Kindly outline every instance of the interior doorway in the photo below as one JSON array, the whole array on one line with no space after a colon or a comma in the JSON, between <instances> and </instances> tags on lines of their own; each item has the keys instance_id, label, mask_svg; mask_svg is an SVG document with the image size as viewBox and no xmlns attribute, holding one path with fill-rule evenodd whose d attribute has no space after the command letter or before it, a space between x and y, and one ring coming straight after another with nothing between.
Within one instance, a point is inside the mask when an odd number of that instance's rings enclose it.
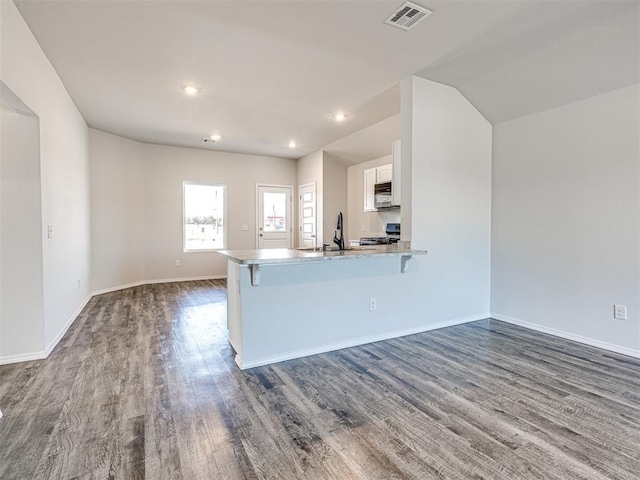
<instances>
[{"instance_id":1,"label":"interior doorway","mask_svg":"<svg viewBox=\"0 0 640 480\"><path fill-rule=\"evenodd\" d=\"M0 182L0 364L23 360L34 352L42 352L45 348L44 325L43 271L43 223L41 192L40 147L40 132L39 119L35 113L0 80Z\"/></svg>"},{"instance_id":2,"label":"interior doorway","mask_svg":"<svg viewBox=\"0 0 640 480\"><path fill-rule=\"evenodd\" d=\"M300 248L314 248L317 246L316 195L316 184L314 182L298 186L299 196L299 202L298 206L299 218L299 233L298 244Z\"/></svg>"},{"instance_id":3,"label":"interior doorway","mask_svg":"<svg viewBox=\"0 0 640 480\"><path fill-rule=\"evenodd\" d=\"M292 220L292 200L293 186L257 185L257 249L282 248L293 248L292 235L293 231Z\"/></svg>"}]
</instances>

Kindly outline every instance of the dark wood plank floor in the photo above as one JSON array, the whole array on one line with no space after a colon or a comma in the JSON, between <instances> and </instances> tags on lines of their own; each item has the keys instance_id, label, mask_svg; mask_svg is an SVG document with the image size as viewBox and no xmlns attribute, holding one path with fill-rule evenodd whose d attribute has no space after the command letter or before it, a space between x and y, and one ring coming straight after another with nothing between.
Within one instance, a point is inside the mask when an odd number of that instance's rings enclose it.
<instances>
[{"instance_id":1,"label":"dark wood plank floor","mask_svg":"<svg viewBox=\"0 0 640 480\"><path fill-rule=\"evenodd\" d=\"M0 479L39 478L212 479L640 479L640 361L491 320L487 320L240 372L235 365L225 331L226 295L223 280L142 286L93 298L48 360L0 367L0 406L6 416L0 420Z\"/></svg>"}]
</instances>

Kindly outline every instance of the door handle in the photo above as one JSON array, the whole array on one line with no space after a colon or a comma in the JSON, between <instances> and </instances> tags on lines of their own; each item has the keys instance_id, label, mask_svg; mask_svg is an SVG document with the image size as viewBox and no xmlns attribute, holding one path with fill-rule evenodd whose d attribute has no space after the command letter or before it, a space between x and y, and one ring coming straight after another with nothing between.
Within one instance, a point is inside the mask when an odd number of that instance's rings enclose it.
<instances>
[{"instance_id":1,"label":"door handle","mask_svg":"<svg viewBox=\"0 0 640 480\"><path fill-rule=\"evenodd\" d=\"M258 235L261 237L264 235L261 233Z\"/></svg>"},{"instance_id":2,"label":"door handle","mask_svg":"<svg viewBox=\"0 0 640 480\"><path fill-rule=\"evenodd\" d=\"M310 238L315 238L315 235L310 235Z\"/></svg>"}]
</instances>

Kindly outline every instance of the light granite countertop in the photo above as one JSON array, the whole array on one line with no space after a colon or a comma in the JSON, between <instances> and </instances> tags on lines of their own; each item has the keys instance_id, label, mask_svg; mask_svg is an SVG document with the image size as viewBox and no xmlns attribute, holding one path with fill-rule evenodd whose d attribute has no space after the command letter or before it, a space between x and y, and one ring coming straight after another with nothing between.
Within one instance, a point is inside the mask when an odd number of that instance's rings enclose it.
<instances>
[{"instance_id":1,"label":"light granite countertop","mask_svg":"<svg viewBox=\"0 0 640 480\"><path fill-rule=\"evenodd\" d=\"M404 257L427 254L426 250L415 250L408 248L403 248L392 245L385 246L363 246L341 251L319 251L288 249L235 250L219 250L218 253L232 261L242 265L290 264L294 263L349 260L399 256Z\"/></svg>"}]
</instances>

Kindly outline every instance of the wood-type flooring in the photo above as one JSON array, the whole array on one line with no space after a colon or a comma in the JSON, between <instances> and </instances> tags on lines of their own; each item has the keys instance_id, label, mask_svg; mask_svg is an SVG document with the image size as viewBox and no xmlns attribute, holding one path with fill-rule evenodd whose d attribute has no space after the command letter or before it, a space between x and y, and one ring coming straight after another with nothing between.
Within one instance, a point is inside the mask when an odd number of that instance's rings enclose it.
<instances>
[{"instance_id":1,"label":"wood-type flooring","mask_svg":"<svg viewBox=\"0 0 640 480\"><path fill-rule=\"evenodd\" d=\"M48 359L0 367L0 406L5 416L0 421L0 479L15 479L365 479L550 479L640 479L640 360L548 336L491 319L243 371L236 367L226 333L226 294L224 281L200 281L142 286L94 297Z\"/></svg>"}]
</instances>

